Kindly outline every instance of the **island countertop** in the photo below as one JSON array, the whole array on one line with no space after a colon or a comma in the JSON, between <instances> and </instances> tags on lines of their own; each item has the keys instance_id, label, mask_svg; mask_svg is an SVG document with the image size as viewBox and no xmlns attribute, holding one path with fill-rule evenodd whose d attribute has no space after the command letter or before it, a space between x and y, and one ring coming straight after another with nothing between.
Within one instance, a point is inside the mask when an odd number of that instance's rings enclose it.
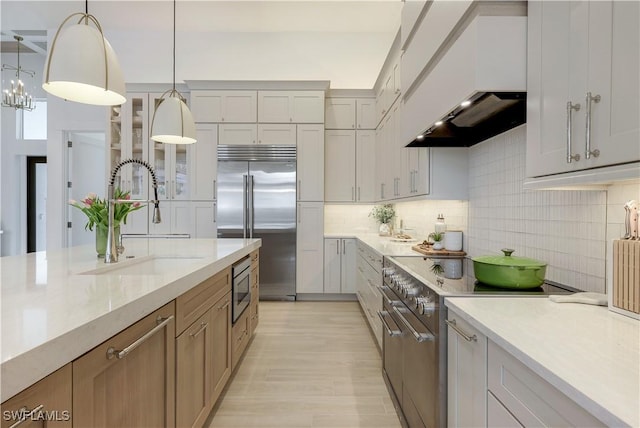
<instances>
[{"instance_id":1,"label":"island countertop","mask_svg":"<svg viewBox=\"0 0 640 428\"><path fill-rule=\"evenodd\" d=\"M498 345L517 358L538 375L555 387L608 426L640 427L640 321L609 311L606 307L569 303L554 303L546 298L475 298L455 297L446 299L446 305Z\"/></svg>"},{"instance_id":2,"label":"island countertop","mask_svg":"<svg viewBox=\"0 0 640 428\"><path fill-rule=\"evenodd\" d=\"M106 264L96 257L95 249L91 246L71 247L49 252L40 252L0 258L1 296L1 391L0 402L2 402L86 352L261 246L261 239L134 239L125 241L126 250L117 264ZM148 273L141 266L148 266Z\"/></svg>"}]
</instances>

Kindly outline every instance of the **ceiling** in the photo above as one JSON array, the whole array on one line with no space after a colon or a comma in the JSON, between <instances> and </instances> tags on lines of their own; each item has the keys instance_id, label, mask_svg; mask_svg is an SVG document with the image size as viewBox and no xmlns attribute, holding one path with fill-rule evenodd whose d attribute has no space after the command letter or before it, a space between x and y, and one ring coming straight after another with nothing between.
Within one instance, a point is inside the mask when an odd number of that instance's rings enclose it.
<instances>
[{"instance_id":1,"label":"ceiling","mask_svg":"<svg viewBox=\"0 0 640 428\"><path fill-rule=\"evenodd\" d=\"M281 1L261 0L255 1L235 0L231 1L177 0L176 23L181 58L197 55L220 55L221 46L216 46L216 52L209 52L213 35L218 39L246 40L261 51L250 51L251 55L260 55L273 44L285 39L276 55L282 55L284 44L305 60L300 50L309 45L308 55L314 55L315 65L308 64L308 70L295 75L288 63L289 73L265 73L265 78L300 79L316 79L326 74L330 80L351 73L368 74L359 81L352 81L358 87L371 87L398 30L403 2L399 0L339 0L319 1L309 0ZM123 60L126 74L136 82L149 80L147 71L135 73L146 65L137 62L148 46L169 43L172 26L173 2L169 0L141 0L135 1L93 0L88 2L88 11L97 18L109 40ZM21 53L31 50L46 56L47 29L51 35L69 14L84 12L85 1L41 0L0 0L0 31L2 35L2 52L15 52L16 44L13 35L22 35L24 39ZM219 69L222 63L238 69L235 56L246 47L235 45L228 56L211 65ZM187 60L180 63L194 71L199 63L190 64ZM183 78L201 78L204 76L185 72ZM234 76L234 70L228 69L222 78ZM244 72L238 79L253 77ZM152 67L166 67L160 63L154 63ZM151 53L145 60L155 60ZM351 81L345 81L344 85L351 86ZM310 71L313 65L318 72Z\"/></svg>"}]
</instances>

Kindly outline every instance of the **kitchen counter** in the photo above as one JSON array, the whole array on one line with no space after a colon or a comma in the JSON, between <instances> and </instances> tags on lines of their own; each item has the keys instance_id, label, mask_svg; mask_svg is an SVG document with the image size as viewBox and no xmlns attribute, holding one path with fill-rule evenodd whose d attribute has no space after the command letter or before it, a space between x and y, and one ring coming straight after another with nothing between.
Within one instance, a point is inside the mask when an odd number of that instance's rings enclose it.
<instances>
[{"instance_id":1,"label":"kitchen counter","mask_svg":"<svg viewBox=\"0 0 640 428\"><path fill-rule=\"evenodd\" d=\"M421 256L423 255L413 250L410 248L419 242L393 242L390 237L382 237L375 233L349 233L347 234L324 234L325 239L340 238L353 238L359 240L381 255L384 256Z\"/></svg>"},{"instance_id":2,"label":"kitchen counter","mask_svg":"<svg viewBox=\"0 0 640 428\"><path fill-rule=\"evenodd\" d=\"M228 266L261 246L261 239L124 239L126 250L116 264L104 264L103 259L97 259L94 246L78 246L55 251L0 258L2 312L1 317L1 403L61 367Z\"/></svg>"},{"instance_id":3,"label":"kitchen counter","mask_svg":"<svg viewBox=\"0 0 640 428\"><path fill-rule=\"evenodd\" d=\"M517 358L540 376L608 426L640 427L640 322L612 312L605 307L567 303L557 304L545 298L536 299L518 298L461 298L446 298L446 306L454 309L467 321L493 341Z\"/></svg>"}]
</instances>

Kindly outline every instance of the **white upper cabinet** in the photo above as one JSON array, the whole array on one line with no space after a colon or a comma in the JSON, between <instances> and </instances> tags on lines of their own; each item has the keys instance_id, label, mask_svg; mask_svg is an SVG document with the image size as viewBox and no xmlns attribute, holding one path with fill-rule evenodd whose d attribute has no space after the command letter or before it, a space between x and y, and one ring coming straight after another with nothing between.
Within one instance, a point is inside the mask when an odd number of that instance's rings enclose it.
<instances>
[{"instance_id":1,"label":"white upper cabinet","mask_svg":"<svg viewBox=\"0 0 640 428\"><path fill-rule=\"evenodd\" d=\"M297 200L308 202L322 202L324 198L324 129L322 125L308 124L310 125L297 125Z\"/></svg>"},{"instance_id":2,"label":"white upper cabinet","mask_svg":"<svg viewBox=\"0 0 640 428\"><path fill-rule=\"evenodd\" d=\"M640 161L640 68L640 3L623 1L581 2L529 2L528 41L527 162L527 177L536 177Z\"/></svg>"},{"instance_id":3,"label":"white upper cabinet","mask_svg":"<svg viewBox=\"0 0 640 428\"><path fill-rule=\"evenodd\" d=\"M213 91L197 90L191 92L191 110L195 122L212 122L216 123L220 122L235 123L255 123L257 120L257 91Z\"/></svg>"},{"instance_id":4,"label":"white upper cabinet","mask_svg":"<svg viewBox=\"0 0 640 428\"><path fill-rule=\"evenodd\" d=\"M219 144L224 145L249 145L257 143L257 124L218 124L219 132Z\"/></svg>"},{"instance_id":5,"label":"white upper cabinet","mask_svg":"<svg viewBox=\"0 0 640 428\"><path fill-rule=\"evenodd\" d=\"M356 121L358 130L372 129L376 129L376 108L375 99L371 98L359 98L355 100L356 102Z\"/></svg>"},{"instance_id":6,"label":"white upper cabinet","mask_svg":"<svg viewBox=\"0 0 640 428\"><path fill-rule=\"evenodd\" d=\"M376 155L375 138L375 130L357 130L356 135L356 202L373 202L376 200L375 189L375 159Z\"/></svg>"},{"instance_id":7,"label":"white upper cabinet","mask_svg":"<svg viewBox=\"0 0 640 428\"><path fill-rule=\"evenodd\" d=\"M325 129L375 129L376 125L376 104L374 98L327 98L325 102L326 109L325 112Z\"/></svg>"},{"instance_id":8,"label":"white upper cabinet","mask_svg":"<svg viewBox=\"0 0 640 428\"><path fill-rule=\"evenodd\" d=\"M324 123L324 91L258 91L258 122L263 123Z\"/></svg>"},{"instance_id":9,"label":"white upper cabinet","mask_svg":"<svg viewBox=\"0 0 640 428\"><path fill-rule=\"evenodd\" d=\"M258 144L271 145L296 145L296 124L258 124Z\"/></svg>"},{"instance_id":10,"label":"white upper cabinet","mask_svg":"<svg viewBox=\"0 0 640 428\"><path fill-rule=\"evenodd\" d=\"M325 129L355 129L356 125L356 100L352 98L327 98L325 101Z\"/></svg>"},{"instance_id":11,"label":"white upper cabinet","mask_svg":"<svg viewBox=\"0 0 640 428\"><path fill-rule=\"evenodd\" d=\"M349 130L327 130L325 134L325 201L330 202L352 202L356 201L356 135L355 131Z\"/></svg>"}]
</instances>

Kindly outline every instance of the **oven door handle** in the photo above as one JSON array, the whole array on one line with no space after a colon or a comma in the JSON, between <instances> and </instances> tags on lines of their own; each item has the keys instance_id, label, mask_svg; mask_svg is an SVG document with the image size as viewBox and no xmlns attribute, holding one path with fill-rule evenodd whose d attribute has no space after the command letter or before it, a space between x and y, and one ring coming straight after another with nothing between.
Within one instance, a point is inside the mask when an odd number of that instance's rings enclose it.
<instances>
[{"instance_id":1,"label":"oven door handle","mask_svg":"<svg viewBox=\"0 0 640 428\"><path fill-rule=\"evenodd\" d=\"M380 291L385 302L392 307L402 303L402 301L400 300L392 300L387 297L385 291L385 289L389 289L389 287L385 285L385 286L376 285L376 288Z\"/></svg>"},{"instance_id":2,"label":"oven door handle","mask_svg":"<svg viewBox=\"0 0 640 428\"><path fill-rule=\"evenodd\" d=\"M388 311L384 310L377 312L380 319L384 327L387 331L387 334L391 337L395 337L400 336L402 335L402 331L398 329L399 330L392 330L385 318L385 317L390 315Z\"/></svg>"},{"instance_id":3,"label":"oven door handle","mask_svg":"<svg viewBox=\"0 0 640 428\"><path fill-rule=\"evenodd\" d=\"M433 335L428 333L421 333L417 331L403 315L401 311L398 307L393 307L393 311L398 315L400 319L403 323L409 330L412 334L417 342L433 341L435 339ZM402 311L408 312L408 309L403 308Z\"/></svg>"}]
</instances>

